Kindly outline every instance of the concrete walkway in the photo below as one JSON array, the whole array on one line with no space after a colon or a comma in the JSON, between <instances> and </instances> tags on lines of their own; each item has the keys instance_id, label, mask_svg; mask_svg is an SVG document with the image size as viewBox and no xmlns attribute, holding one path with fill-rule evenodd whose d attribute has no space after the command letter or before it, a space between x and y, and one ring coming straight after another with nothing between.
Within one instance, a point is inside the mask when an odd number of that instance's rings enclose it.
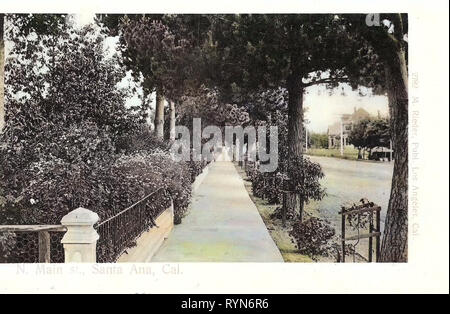
<instances>
[{"instance_id":1,"label":"concrete walkway","mask_svg":"<svg viewBox=\"0 0 450 314\"><path fill-rule=\"evenodd\" d=\"M154 256L151 262L283 262L283 258L271 237L254 204L246 191L242 180L232 163L227 161L211 164L208 174L194 195L189 213L183 220L182 224L176 226L169 237Z\"/></svg>"}]
</instances>

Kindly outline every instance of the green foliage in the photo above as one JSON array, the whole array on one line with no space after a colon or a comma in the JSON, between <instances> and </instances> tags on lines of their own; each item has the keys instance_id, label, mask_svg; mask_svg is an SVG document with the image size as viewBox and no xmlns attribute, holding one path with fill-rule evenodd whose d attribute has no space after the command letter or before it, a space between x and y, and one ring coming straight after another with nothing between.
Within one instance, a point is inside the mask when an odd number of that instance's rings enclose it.
<instances>
[{"instance_id":1,"label":"green foliage","mask_svg":"<svg viewBox=\"0 0 450 314\"><path fill-rule=\"evenodd\" d=\"M12 20L13 23L21 26L17 29L18 33L15 35L22 36L27 36L33 33L40 35L57 35L60 31L62 26L69 22L69 16L66 14L14 14L9 16Z\"/></svg>"},{"instance_id":2,"label":"green foliage","mask_svg":"<svg viewBox=\"0 0 450 314\"><path fill-rule=\"evenodd\" d=\"M117 160L113 167L112 172L120 175L123 179L124 184L120 186L120 190L112 190L119 196L129 204L138 200L155 190L162 187L168 191L174 202L175 220L181 223L181 219L185 214L190 201L191 193L191 180L189 167L184 163L173 162L168 154L160 152L156 152L151 154L145 153L138 153L127 156L123 156ZM115 205L113 203L110 207Z\"/></svg>"},{"instance_id":3,"label":"green foliage","mask_svg":"<svg viewBox=\"0 0 450 314\"><path fill-rule=\"evenodd\" d=\"M145 16L138 18L131 19L126 16L120 22L119 26L121 30L120 35L120 45L124 63L132 72L136 80L140 80L142 75L144 80L143 87L148 93L155 90L172 99L179 99L186 91L190 83L196 82L196 79L192 80L197 72L195 66L196 57L189 40L185 38L178 36L157 16Z\"/></svg>"},{"instance_id":4,"label":"green foliage","mask_svg":"<svg viewBox=\"0 0 450 314\"><path fill-rule=\"evenodd\" d=\"M330 79L344 79L345 75L342 70L351 58L349 52L352 48L333 14L311 15L277 14L249 14L216 16L212 17L212 31L214 45L210 54L214 56L213 62L216 69L216 81L226 91L230 91L235 85L235 92L241 89L242 93L264 89L289 88L295 81L297 89L319 83L337 84L337 80ZM327 71L328 77L322 75Z\"/></svg>"},{"instance_id":5,"label":"green foliage","mask_svg":"<svg viewBox=\"0 0 450 314\"><path fill-rule=\"evenodd\" d=\"M367 149L369 150L375 147L384 147L389 148L390 144L390 127L388 119L365 119L360 121L354 125L352 130L349 135L349 143L352 144L359 149Z\"/></svg>"},{"instance_id":6,"label":"green foliage","mask_svg":"<svg viewBox=\"0 0 450 314\"><path fill-rule=\"evenodd\" d=\"M130 154L143 152L150 153L159 152L163 152L168 153L170 150L170 144L164 141L159 138L152 132L147 124L141 124L136 127L131 133L125 134L120 135L117 141L116 146L116 151L126 154Z\"/></svg>"},{"instance_id":7,"label":"green foliage","mask_svg":"<svg viewBox=\"0 0 450 314\"><path fill-rule=\"evenodd\" d=\"M113 141L121 134L129 132L136 127L135 118L127 110L125 106L126 91L118 89L117 84L124 78L124 73L121 68L117 67L115 58L108 58L104 55L103 46L103 37L95 33L94 29L87 27L80 31L64 26L58 36L48 35L23 38L15 38L12 57L8 59L5 67L6 75L6 118L5 137L9 145L15 146L34 138L38 134L47 129L49 133L54 129L64 129L72 125L90 122L96 124L98 128L108 133Z\"/></svg>"},{"instance_id":8,"label":"green foliage","mask_svg":"<svg viewBox=\"0 0 450 314\"><path fill-rule=\"evenodd\" d=\"M384 147L388 148L390 140L390 130L389 123L387 119L377 119L370 122L367 126L365 133L366 143L366 147L370 149L376 147Z\"/></svg>"},{"instance_id":9,"label":"green foliage","mask_svg":"<svg viewBox=\"0 0 450 314\"><path fill-rule=\"evenodd\" d=\"M317 148L328 148L328 138L327 134L317 133L311 133L309 137L309 143L310 147Z\"/></svg>"},{"instance_id":10,"label":"green foliage","mask_svg":"<svg viewBox=\"0 0 450 314\"><path fill-rule=\"evenodd\" d=\"M290 191L300 196L303 201L307 203L311 200L321 200L325 195L325 190L321 188L320 181L324 176L321 167L318 163L311 162L309 158L305 157L301 159L292 157L289 157L287 161L282 165L278 172L264 173L256 171L251 174L252 190L255 196L267 199L269 204L282 203L282 191Z\"/></svg>"},{"instance_id":11,"label":"green foliage","mask_svg":"<svg viewBox=\"0 0 450 314\"><path fill-rule=\"evenodd\" d=\"M321 256L330 256L333 251L331 240L333 239L336 233L334 229L325 221L319 218L312 217L305 221L304 222L298 221L293 225L293 228L290 234L300 253L309 256L314 260Z\"/></svg>"},{"instance_id":12,"label":"green foliage","mask_svg":"<svg viewBox=\"0 0 450 314\"><path fill-rule=\"evenodd\" d=\"M209 89L202 85L195 93L180 98L177 109L178 119L180 124L192 129L192 123L194 118L201 118L202 122L202 125L212 125L221 126L230 125L234 126L237 125L245 127L250 121L249 113L245 107L234 104L227 103L220 99L219 95L216 90Z\"/></svg>"},{"instance_id":13,"label":"green foliage","mask_svg":"<svg viewBox=\"0 0 450 314\"><path fill-rule=\"evenodd\" d=\"M354 124L352 130L349 135L348 139L350 144L354 145L356 148L361 149L367 146L367 141L365 136L367 127L371 120L369 119L364 119Z\"/></svg>"},{"instance_id":14,"label":"green foliage","mask_svg":"<svg viewBox=\"0 0 450 314\"><path fill-rule=\"evenodd\" d=\"M10 233L0 233L0 263L5 263L8 261L8 257L9 257L16 244L16 240L14 234Z\"/></svg>"},{"instance_id":15,"label":"green foliage","mask_svg":"<svg viewBox=\"0 0 450 314\"><path fill-rule=\"evenodd\" d=\"M258 171L254 171L251 176L250 179L252 183L252 191L255 196L262 198L267 200L268 204L278 204L282 202L282 181L278 173L274 172L266 173L262 173Z\"/></svg>"},{"instance_id":16,"label":"green foliage","mask_svg":"<svg viewBox=\"0 0 450 314\"><path fill-rule=\"evenodd\" d=\"M287 162L287 167L286 176L289 178L288 189L299 195L302 200L307 203L311 200L321 200L325 196L325 192L323 188L321 188L320 181L324 176L320 164L312 162L309 158L305 157L302 158L290 157Z\"/></svg>"},{"instance_id":17,"label":"green foliage","mask_svg":"<svg viewBox=\"0 0 450 314\"><path fill-rule=\"evenodd\" d=\"M190 198L191 180L188 165L174 163L168 154L168 146L151 136L148 127L139 123L139 119L125 108L126 91L118 89L117 85L124 76L124 71L118 66L116 57L106 58L103 48L104 37L90 26L78 31L65 24L58 29L58 35L48 34L14 38L14 47L6 68L7 102L7 118L5 132L1 135L0 156L0 188L2 192L0 219L2 223L23 224L58 224L63 215L80 206L96 211L103 220L124 209L160 187L165 188L174 200L176 217L181 217L185 212Z\"/></svg>"}]
</instances>

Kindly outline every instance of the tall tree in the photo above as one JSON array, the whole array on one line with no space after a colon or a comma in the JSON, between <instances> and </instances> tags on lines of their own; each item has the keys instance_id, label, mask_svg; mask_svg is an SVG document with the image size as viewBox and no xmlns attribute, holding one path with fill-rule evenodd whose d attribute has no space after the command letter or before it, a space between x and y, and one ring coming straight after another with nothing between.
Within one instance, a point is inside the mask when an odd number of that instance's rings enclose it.
<instances>
[{"instance_id":1,"label":"tall tree","mask_svg":"<svg viewBox=\"0 0 450 314\"><path fill-rule=\"evenodd\" d=\"M365 137L367 141L366 147L370 149L377 147L382 147L389 148L390 135L390 131L389 122L387 119L373 119L367 125L365 131Z\"/></svg>"},{"instance_id":2,"label":"tall tree","mask_svg":"<svg viewBox=\"0 0 450 314\"><path fill-rule=\"evenodd\" d=\"M303 98L306 87L318 84L331 84L335 86L341 81L347 81L344 72L346 52L352 47L346 47L346 42L340 39L340 30L334 15L280 15L228 15L212 17L213 21L213 44L211 55L216 56L216 76L213 81L221 83L222 89L231 94L281 87L288 91L288 138L287 143L290 155L301 159L303 155L304 139L303 125L304 121ZM291 208L296 203L291 199Z\"/></svg>"},{"instance_id":3,"label":"tall tree","mask_svg":"<svg viewBox=\"0 0 450 314\"><path fill-rule=\"evenodd\" d=\"M4 124L4 114L5 116L4 107L4 75L5 57L5 53L4 32L4 14L0 14L0 132L2 131Z\"/></svg>"},{"instance_id":4,"label":"tall tree","mask_svg":"<svg viewBox=\"0 0 450 314\"><path fill-rule=\"evenodd\" d=\"M142 74L144 82L142 83L145 93L150 94L155 90L157 95L155 119L155 131L162 137L164 114L163 106L166 99L171 107L171 112L175 112L175 105L182 103L181 96L196 94L202 83L203 74L207 68L203 66L202 46L209 38L210 19L206 16L195 14L185 14L181 15L173 14L147 14L135 15L98 14L97 21L113 36L120 36L121 49L124 56L125 63L132 72L136 80L140 80Z\"/></svg>"},{"instance_id":5,"label":"tall tree","mask_svg":"<svg viewBox=\"0 0 450 314\"><path fill-rule=\"evenodd\" d=\"M387 14L370 16L362 15L345 15L341 17L346 29L355 42L359 42L359 48L360 57L352 64L357 67L348 72L354 81L364 81L364 85L372 87L377 91L386 93L388 97L390 116L390 129L395 157L394 168L390 198L387 213L380 259L384 262L406 262L408 257L408 44L407 40L408 32L408 14L397 14Z\"/></svg>"},{"instance_id":6,"label":"tall tree","mask_svg":"<svg viewBox=\"0 0 450 314\"><path fill-rule=\"evenodd\" d=\"M164 46L163 40L168 34L167 30L162 27L161 21L162 15L128 14L97 14L96 19L97 23L102 26L108 35L113 36L119 36L120 40L120 47L121 51L124 56L124 63L131 71L136 81L140 81L142 74L143 78L142 86L144 95L141 106L141 112L145 112L148 108L148 97L152 92L156 92L156 102L154 119L155 135L162 140L164 136L164 107L165 101L163 85L161 81L157 79L155 71L158 67L158 62L162 62L158 57L165 56L162 50ZM144 43L137 43L136 39L141 40L141 36L143 32L147 32L148 39L153 41L147 45L148 50L146 57L142 50ZM137 26L144 26L144 24L150 25L149 29L144 27L140 28ZM170 51L167 51L167 55L170 55ZM152 44L152 48L148 47Z\"/></svg>"},{"instance_id":7,"label":"tall tree","mask_svg":"<svg viewBox=\"0 0 450 314\"><path fill-rule=\"evenodd\" d=\"M104 37L91 27L86 27L81 30L73 28L62 24L58 34L52 35L17 36L8 32L8 39L13 41L11 54L6 63L6 125L4 131L0 136L0 187L8 202L5 208L0 209L0 217L3 209L21 214L21 219L14 223L42 223L61 219L61 208L39 210L38 214L30 210L24 197L34 187L40 186L36 178L45 178L50 186L65 189L52 181L61 174L66 178L79 174L68 190L75 191L88 181L84 174L97 171L113 163L123 141L123 137L135 131L140 125L136 118L125 106L127 91L117 87L125 75L122 68L117 66L116 58L108 56L104 50ZM77 205L61 200L62 190L53 196L60 202L65 204L64 208ZM22 25L23 20L18 16L13 25ZM69 199L75 200L75 196L66 190ZM34 220L26 220L26 215ZM43 194L48 193L41 187Z\"/></svg>"},{"instance_id":8,"label":"tall tree","mask_svg":"<svg viewBox=\"0 0 450 314\"><path fill-rule=\"evenodd\" d=\"M10 16L12 20L21 19L20 25L16 25L16 36L26 35L33 32L39 35L42 34L53 34L58 31L59 27L66 22L66 15L60 14L25 14L21 15L12 15ZM4 14L0 14L0 133L5 125L5 105L4 94L5 80L4 76L5 70L4 71L5 63L5 44L4 40L5 28L5 22L8 16Z\"/></svg>"},{"instance_id":9,"label":"tall tree","mask_svg":"<svg viewBox=\"0 0 450 314\"><path fill-rule=\"evenodd\" d=\"M125 17L120 25L122 31L120 38L122 44L125 63L132 69L134 73L142 73L144 80L144 88L151 90L155 90L157 94L155 121L155 129L159 137L163 137L164 107L164 97L169 101L176 101L185 93L187 82L195 81L191 78L195 72L193 58L192 42L187 38L183 37L183 33L179 32L175 32L169 27L167 22L163 19L158 20L153 17L144 16L139 19L129 19Z\"/></svg>"}]
</instances>

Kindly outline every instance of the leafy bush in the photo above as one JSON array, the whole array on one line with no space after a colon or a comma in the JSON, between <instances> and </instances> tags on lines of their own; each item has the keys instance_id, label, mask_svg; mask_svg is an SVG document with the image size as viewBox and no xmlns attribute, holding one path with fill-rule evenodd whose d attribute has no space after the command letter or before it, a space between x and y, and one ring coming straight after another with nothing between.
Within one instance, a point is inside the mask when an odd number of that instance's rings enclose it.
<instances>
[{"instance_id":1,"label":"leafy bush","mask_svg":"<svg viewBox=\"0 0 450 314\"><path fill-rule=\"evenodd\" d=\"M15 209L23 224L59 224L61 218L70 211L78 207L84 207L98 213L101 218L105 219L122 210L162 187L168 191L173 199L176 216L180 217L184 214L189 203L191 181L190 183L189 171L186 166L174 162L163 153L145 154L124 155L110 165L92 167L85 163L72 164L56 158L33 163L24 172L24 176L30 179L25 188L14 197L8 194L6 198L6 208Z\"/></svg>"},{"instance_id":2,"label":"leafy bush","mask_svg":"<svg viewBox=\"0 0 450 314\"><path fill-rule=\"evenodd\" d=\"M283 219L283 208L282 206L278 206L270 215L270 218L273 219ZM286 213L286 219L289 220L293 220L297 218L298 217L298 213L292 210L288 210Z\"/></svg>"},{"instance_id":3,"label":"leafy bush","mask_svg":"<svg viewBox=\"0 0 450 314\"><path fill-rule=\"evenodd\" d=\"M324 189L321 186L319 180L324 177L320 164L312 162L309 158L305 157L302 158L290 157L287 163L287 170L286 175L290 178L288 186L289 190L299 195L302 200L307 203L311 200L320 200L324 197L325 193Z\"/></svg>"},{"instance_id":4,"label":"leafy bush","mask_svg":"<svg viewBox=\"0 0 450 314\"><path fill-rule=\"evenodd\" d=\"M303 202L308 203L311 199L320 200L324 197L325 191L321 187L319 180L324 176L321 167L318 163L311 162L308 158L304 157L301 159L290 157L288 161L280 164L279 172L265 173L261 173L255 170L251 175L250 179L252 182L252 190L255 196L266 199L269 204L278 204L282 203L283 190L292 192L299 196ZM276 218L281 217L282 211L277 209L272 215ZM295 218L295 213L288 213L287 219Z\"/></svg>"},{"instance_id":5,"label":"leafy bush","mask_svg":"<svg viewBox=\"0 0 450 314\"><path fill-rule=\"evenodd\" d=\"M194 161L193 160L186 162L187 165L189 170L191 181L192 182L194 182L197 176L202 173L203 170L206 165L207 164L203 161Z\"/></svg>"},{"instance_id":6,"label":"leafy bush","mask_svg":"<svg viewBox=\"0 0 450 314\"><path fill-rule=\"evenodd\" d=\"M263 173L256 171L252 173L250 180L252 181L252 190L255 196L266 199L269 204L276 204L282 202L282 193L281 180L276 172L268 173Z\"/></svg>"},{"instance_id":7,"label":"leafy bush","mask_svg":"<svg viewBox=\"0 0 450 314\"><path fill-rule=\"evenodd\" d=\"M85 163L72 164L64 162L60 159L55 159L33 163L26 170L24 176L29 178L30 182L21 192L17 198L7 197L6 203L9 213L4 210L0 211L6 217L2 218L3 222L27 224L59 224L62 217L77 207L85 207L95 212L104 220L135 203L149 194L161 188L165 189L173 200L174 206L175 220L180 222L187 209L191 194L191 185L188 167L183 164L176 164L163 153L145 154L124 155L118 158L113 164L102 167L91 167ZM158 196L152 201L155 208L161 209L169 206L165 197ZM3 257L14 245L13 238L7 238L1 244Z\"/></svg>"},{"instance_id":8,"label":"leafy bush","mask_svg":"<svg viewBox=\"0 0 450 314\"><path fill-rule=\"evenodd\" d=\"M14 42L13 49L5 64L5 93L6 123L4 131L9 140L15 143L31 140L44 129L48 129L59 123L65 126L82 123L89 121L109 133L113 141L121 134L129 132L136 127L137 118L131 111L126 108L125 103L128 91L117 86L125 76L123 69L117 65L117 57L107 57L104 51L104 38L95 29L88 27L78 30L64 25L57 35L11 38Z\"/></svg>"},{"instance_id":9,"label":"leafy bush","mask_svg":"<svg viewBox=\"0 0 450 314\"><path fill-rule=\"evenodd\" d=\"M12 141L7 140L0 150L0 163L2 170L0 174L0 187L3 191L4 203L3 217L0 221L18 224L49 223L58 223L64 214L80 206L91 208L96 208L102 205L104 194L97 191L102 178L108 182L108 170L116 157L114 145L108 133L100 129L94 123L86 122L79 125L65 126L55 124L36 133L34 140L21 141L18 145L12 145Z\"/></svg>"},{"instance_id":10,"label":"leafy bush","mask_svg":"<svg viewBox=\"0 0 450 314\"><path fill-rule=\"evenodd\" d=\"M167 190L170 194L174 202L175 218L175 222L180 222L188 207L191 195L191 182L188 168L185 163L179 163L172 161L165 152L150 154L137 154L126 156L119 158L114 166L113 172L127 177L127 186L122 188L124 195L130 195L125 198L135 198L138 194L141 198L152 191L161 187Z\"/></svg>"},{"instance_id":11,"label":"leafy bush","mask_svg":"<svg viewBox=\"0 0 450 314\"><path fill-rule=\"evenodd\" d=\"M117 151L125 154L142 153L152 153L156 151L170 152L170 146L168 142L164 142L153 133L147 124L137 125L133 131L127 134L123 134L119 136L116 144Z\"/></svg>"},{"instance_id":12,"label":"leafy bush","mask_svg":"<svg viewBox=\"0 0 450 314\"><path fill-rule=\"evenodd\" d=\"M312 259L316 260L318 256L329 256L333 250L330 242L336 234L335 230L327 223L323 219L313 217L303 222L297 221L293 226L293 228L290 234L300 253L310 256Z\"/></svg>"},{"instance_id":13,"label":"leafy bush","mask_svg":"<svg viewBox=\"0 0 450 314\"><path fill-rule=\"evenodd\" d=\"M16 244L15 235L11 233L0 233L0 263L4 263L8 261L8 257L9 257Z\"/></svg>"}]
</instances>

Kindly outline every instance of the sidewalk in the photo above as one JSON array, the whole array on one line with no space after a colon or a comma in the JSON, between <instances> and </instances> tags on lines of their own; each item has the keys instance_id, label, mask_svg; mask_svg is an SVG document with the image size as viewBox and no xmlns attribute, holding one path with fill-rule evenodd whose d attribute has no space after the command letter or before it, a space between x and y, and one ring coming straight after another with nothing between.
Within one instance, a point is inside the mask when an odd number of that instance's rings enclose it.
<instances>
[{"instance_id":1,"label":"sidewalk","mask_svg":"<svg viewBox=\"0 0 450 314\"><path fill-rule=\"evenodd\" d=\"M223 161L212 164L206 177L194 195L189 213L183 220L182 224L176 226L171 234L152 259L152 262L283 262L282 256L271 237L255 206L246 192L243 182L232 163L228 161Z\"/></svg>"}]
</instances>

